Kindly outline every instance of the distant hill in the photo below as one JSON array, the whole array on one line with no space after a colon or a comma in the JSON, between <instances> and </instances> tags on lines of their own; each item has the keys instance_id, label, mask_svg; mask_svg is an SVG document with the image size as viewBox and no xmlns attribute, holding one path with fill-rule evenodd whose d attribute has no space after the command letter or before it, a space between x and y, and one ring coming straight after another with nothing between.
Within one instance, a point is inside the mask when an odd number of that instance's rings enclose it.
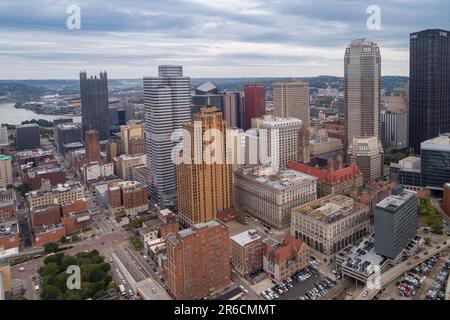
<instances>
[{"instance_id":1,"label":"distant hill","mask_svg":"<svg viewBox=\"0 0 450 320\"><path fill-rule=\"evenodd\" d=\"M21 102L32 100L41 96L51 94L79 94L79 80L74 80L0 80L0 99ZM219 89L232 91L243 90L243 86L247 83L264 83L270 91L273 82L284 81L294 78L280 77L266 78L191 78L191 87L194 88L209 80L213 81ZM312 90L316 90L330 86L338 89L342 91L344 88L344 81L343 77L330 76L322 75L324 76L299 78L308 81ZM142 79L108 79L109 90L128 89L142 91L143 89ZM382 76L381 87L389 94L394 89L398 87L404 87L408 82L409 78L402 76Z\"/></svg>"}]
</instances>

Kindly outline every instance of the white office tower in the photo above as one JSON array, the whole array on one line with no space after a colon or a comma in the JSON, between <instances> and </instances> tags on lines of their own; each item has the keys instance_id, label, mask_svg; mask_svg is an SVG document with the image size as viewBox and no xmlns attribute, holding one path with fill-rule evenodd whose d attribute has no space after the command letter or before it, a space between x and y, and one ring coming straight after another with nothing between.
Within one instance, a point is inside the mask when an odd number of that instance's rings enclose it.
<instances>
[{"instance_id":1,"label":"white office tower","mask_svg":"<svg viewBox=\"0 0 450 320\"><path fill-rule=\"evenodd\" d=\"M176 187L177 183L176 174L176 167L172 157L172 151L177 143L172 138L178 136L181 140L182 136L181 131L183 123L191 119L190 77L183 77L183 71L182 66L164 65L159 67L159 77L144 77L144 89L145 123L147 154L147 183L150 197L162 207L170 207L175 208L177 204L177 198Z\"/></svg>"},{"instance_id":2,"label":"white office tower","mask_svg":"<svg viewBox=\"0 0 450 320\"><path fill-rule=\"evenodd\" d=\"M375 42L363 40L354 40L346 50L344 62L345 80L346 121L347 143L352 144L353 138L358 136L373 137L380 139L380 126L381 66L381 57L379 48Z\"/></svg>"}]
</instances>

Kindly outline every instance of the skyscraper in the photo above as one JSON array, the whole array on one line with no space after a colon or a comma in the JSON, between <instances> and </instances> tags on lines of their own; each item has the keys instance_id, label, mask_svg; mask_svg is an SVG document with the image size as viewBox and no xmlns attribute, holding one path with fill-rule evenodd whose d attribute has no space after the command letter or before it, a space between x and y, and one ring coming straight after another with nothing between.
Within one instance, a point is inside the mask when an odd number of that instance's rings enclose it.
<instances>
[{"instance_id":1,"label":"skyscraper","mask_svg":"<svg viewBox=\"0 0 450 320\"><path fill-rule=\"evenodd\" d=\"M181 138L181 131L183 123L191 119L191 110L190 77L183 77L183 71L182 66L163 65L159 67L159 77L144 77L144 86L145 124L147 150L148 186L150 196L163 207L176 207L177 203L176 184L176 167L171 156L175 143L171 138L176 129L180 133L179 138Z\"/></svg>"},{"instance_id":2,"label":"skyscraper","mask_svg":"<svg viewBox=\"0 0 450 320\"><path fill-rule=\"evenodd\" d=\"M302 120L306 127L309 127L310 123L309 93L309 87L308 83L302 80L294 80L296 81L281 82L273 83L274 116L281 118L293 117Z\"/></svg>"},{"instance_id":3,"label":"skyscraper","mask_svg":"<svg viewBox=\"0 0 450 320\"><path fill-rule=\"evenodd\" d=\"M251 128L251 122L253 118L257 118L262 117L265 113L266 106L265 101L265 84L246 84L244 87L245 104L244 111L244 119L243 130L245 131Z\"/></svg>"},{"instance_id":4,"label":"skyscraper","mask_svg":"<svg viewBox=\"0 0 450 320\"><path fill-rule=\"evenodd\" d=\"M100 72L99 79L97 76L88 78L86 72L82 71L80 74L80 92L81 98L82 120L83 136L89 130L97 130L101 141L102 140L108 140L110 135L109 128L108 92L107 72Z\"/></svg>"},{"instance_id":5,"label":"skyscraper","mask_svg":"<svg viewBox=\"0 0 450 320\"><path fill-rule=\"evenodd\" d=\"M450 132L450 31L434 29L421 31L410 35L410 92L409 143L416 153L420 153L420 143L437 136L442 133Z\"/></svg>"},{"instance_id":6,"label":"skyscraper","mask_svg":"<svg viewBox=\"0 0 450 320\"><path fill-rule=\"evenodd\" d=\"M344 61L345 83L346 119L347 144L351 144L355 136L375 137L380 140L380 97L381 93L380 89L381 71L381 57L379 48L376 43L362 39L353 41L346 50Z\"/></svg>"},{"instance_id":7,"label":"skyscraper","mask_svg":"<svg viewBox=\"0 0 450 320\"><path fill-rule=\"evenodd\" d=\"M223 118L221 113L216 111L215 107L209 108L203 107L199 114L193 114L192 121L184 123L184 129L187 135L183 139L184 146L183 151L184 162L177 166L177 175L178 209L182 222L190 226L199 223L211 221L216 218L216 213L221 209L228 209L232 207L233 201L233 167L232 163L227 164L227 147L226 122ZM218 163L205 163L203 156L209 144L203 144L202 140L194 139L194 137L198 137L201 133L201 137L208 138L214 146L214 156L218 157ZM199 158L200 163L196 163L195 157Z\"/></svg>"},{"instance_id":8,"label":"skyscraper","mask_svg":"<svg viewBox=\"0 0 450 320\"><path fill-rule=\"evenodd\" d=\"M377 137L357 137L355 136L352 141L352 143L349 147L348 155L350 164L357 164L364 176L364 183L368 183L372 180L377 180L383 176L383 151L381 146Z\"/></svg>"},{"instance_id":9,"label":"skyscraper","mask_svg":"<svg viewBox=\"0 0 450 320\"><path fill-rule=\"evenodd\" d=\"M30 124L21 125L16 127L16 149L18 150L35 149L41 147L40 140L40 129L38 124L34 123Z\"/></svg>"}]
</instances>

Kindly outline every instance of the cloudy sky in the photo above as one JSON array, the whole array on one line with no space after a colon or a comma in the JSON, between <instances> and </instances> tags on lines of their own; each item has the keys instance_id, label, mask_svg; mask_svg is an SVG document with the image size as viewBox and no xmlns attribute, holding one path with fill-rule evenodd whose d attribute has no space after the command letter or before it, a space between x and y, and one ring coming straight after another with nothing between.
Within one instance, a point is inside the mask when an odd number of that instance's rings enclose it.
<instances>
[{"instance_id":1,"label":"cloudy sky","mask_svg":"<svg viewBox=\"0 0 450 320\"><path fill-rule=\"evenodd\" d=\"M408 75L409 33L428 28L439 28L450 29L450 1L445 0L189 0L0 0L0 79L76 79L81 68L93 74L105 68L111 78L138 78L156 74L157 64L183 64L186 74L193 77L313 76L320 75L343 75L342 63L345 47L352 39L365 38L376 41L382 50L383 75ZM381 9L381 30L369 30L367 26L367 7L375 4ZM81 30L69 30L66 25L68 17L67 8L73 4L79 6L81 13Z\"/></svg>"}]
</instances>

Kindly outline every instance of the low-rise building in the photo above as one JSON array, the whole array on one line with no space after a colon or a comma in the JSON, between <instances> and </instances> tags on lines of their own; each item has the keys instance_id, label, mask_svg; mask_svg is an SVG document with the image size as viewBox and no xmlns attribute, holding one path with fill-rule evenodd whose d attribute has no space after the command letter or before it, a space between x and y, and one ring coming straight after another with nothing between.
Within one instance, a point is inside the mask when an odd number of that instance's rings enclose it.
<instances>
[{"instance_id":1,"label":"low-rise building","mask_svg":"<svg viewBox=\"0 0 450 320\"><path fill-rule=\"evenodd\" d=\"M355 198L360 195L363 189L363 175L356 164L351 165L351 166L335 170L307 165L295 162L289 162L289 168L317 178L317 193L319 198L328 195L346 195Z\"/></svg>"},{"instance_id":2,"label":"low-rise building","mask_svg":"<svg viewBox=\"0 0 450 320\"><path fill-rule=\"evenodd\" d=\"M355 242L370 232L370 220L368 207L355 201L351 198L340 195L334 196L330 195L297 207L292 210L291 227L291 235L306 242L311 249L312 255L326 263L334 263L334 257L337 252L348 245Z\"/></svg>"},{"instance_id":3,"label":"low-rise building","mask_svg":"<svg viewBox=\"0 0 450 320\"><path fill-rule=\"evenodd\" d=\"M30 209L37 207L48 206L52 205L56 203L62 203L70 201L74 201L81 198L84 198L84 189L79 182L71 182L69 183L62 184L48 190L31 191L28 195L28 204Z\"/></svg>"},{"instance_id":4,"label":"low-rise building","mask_svg":"<svg viewBox=\"0 0 450 320\"><path fill-rule=\"evenodd\" d=\"M33 163L33 167L36 167L40 165L49 163L56 162L54 151L50 148L42 149L44 148L39 148L34 150L28 150L17 152L16 157L16 161L19 167L29 163Z\"/></svg>"},{"instance_id":5,"label":"low-rise building","mask_svg":"<svg viewBox=\"0 0 450 320\"><path fill-rule=\"evenodd\" d=\"M100 180L103 180L114 175L114 170L113 163L90 162L90 163L83 165L80 169L81 174L84 182L87 183L92 182L96 182Z\"/></svg>"},{"instance_id":6,"label":"low-rise building","mask_svg":"<svg viewBox=\"0 0 450 320\"><path fill-rule=\"evenodd\" d=\"M16 219L0 222L0 250L6 250L20 247L20 234L19 225Z\"/></svg>"},{"instance_id":7,"label":"low-rise building","mask_svg":"<svg viewBox=\"0 0 450 320\"><path fill-rule=\"evenodd\" d=\"M123 209L128 215L136 215L140 213L148 212L149 207L148 203L147 192L147 186L135 181L123 181L112 183L108 188L108 206L111 212L115 213Z\"/></svg>"},{"instance_id":8,"label":"low-rise building","mask_svg":"<svg viewBox=\"0 0 450 320\"><path fill-rule=\"evenodd\" d=\"M6 190L8 189L0 189L0 221L15 216L17 212L17 205L16 194L14 190L12 189Z\"/></svg>"},{"instance_id":9,"label":"low-rise building","mask_svg":"<svg viewBox=\"0 0 450 320\"><path fill-rule=\"evenodd\" d=\"M321 158L329 160L334 160L338 159L342 161L344 154L344 150L343 152L344 147L342 142L340 139L321 135L322 134L316 133L318 134L313 135L310 141L310 154L311 158Z\"/></svg>"},{"instance_id":10,"label":"low-rise building","mask_svg":"<svg viewBox=\"0 0 450 320\"><path fill-rule=\"evenodd\" d=\"M115 174L124 180L130 180L132 176L132 168L138 166L146 164L146 154L136 155L127 155L125 154L120 156L113 159L114 166L114 170Z\"/></svg>"},{"instance_id":11,"label":"low-rise building","mask_svg":"<svg viewBox=\"0 0 450 320\"><path fill-rule=\"evenodd\" d=\"M56 224L54 225L46 225L35 228L35 245L39 247L43 247L47 244L52 243L56 243L58 242L66 235L64 226L61 224Z\"/></svg>"},{"instance_id":12,"label":"low-rise building","mask_svg":"<svg viewBox=\"0 0 450 320\"><path fill-rule=\"evenodd\" d=\"M390 163L390 174L391 180L405 186L405 188L413 190L420 190L422 185L421 178L421 160L419 157L411 156L401 160L397 163Z\"/></svg>"},{"instance_id":13,"label":"low-rise building","mask_svg":"<svg viewBox=\"0 0 450 320\"><path fill-rule=\"evenodd\" d=\"M291 210L297 206L315 200L317 193L316 178L294 170L277 170L271 167L265 166L248 166L236 170L234 183L235 189L235 206L272 227L280 229L290 226Z\"/></svg>"},{"instance_id":14,"label":"low-rise building","mask_svg":"<svg viewBox=\"0 0 450 320\"><path fill-rule=\"evenodd\" d=\"M159 210L158 218L151 220L143 222L143 225L141 229L139 229L138 234L141 239L144 243L161 238L165 238L170 235L179 232L180 227L175 215L171 210L167 209Z\"/></svg>"},{"instance_id":15,"label":"low-rise building","mask_svg":"<svg viewBox=\"0 0 450 320\"><path fill-rule=\"evenodd\" d=\"M263 267L263 246L262 237L258 235L257 231L253 229L231 236L231 263L235 270L244 276L249 275L262 269Z\"/></svg>"},{"instance_id":16,"label":"low-rise building","mask_svg":"<svg viewBox=\"0 0 450 320\"><path fill-rule=\"evenodd\" d=\"M21 166L21 170L22 182L28 186L32 190L37 190L41 189L42 185L42 180L47 180L53 187L66 182L67 178L65 169L59 165L52 163L42 165L35 167L32 166L32 163L30 163Z\"/></svg>"},{"instance_id":17,"label":"low-rise building","mask_svg":"<svg viewBox=\"0 0 450 320\"><path fill-rule=\"evenodd\" d=\"M270 241L266 242L265 244L263 256L263 267L265 272L268 273L271 278L278 282L283 281L290 277L298 271L305 269L309 266L309 247L301 240L290 236L286 236L281 243Z\"/></svg>"}]
</instances>

